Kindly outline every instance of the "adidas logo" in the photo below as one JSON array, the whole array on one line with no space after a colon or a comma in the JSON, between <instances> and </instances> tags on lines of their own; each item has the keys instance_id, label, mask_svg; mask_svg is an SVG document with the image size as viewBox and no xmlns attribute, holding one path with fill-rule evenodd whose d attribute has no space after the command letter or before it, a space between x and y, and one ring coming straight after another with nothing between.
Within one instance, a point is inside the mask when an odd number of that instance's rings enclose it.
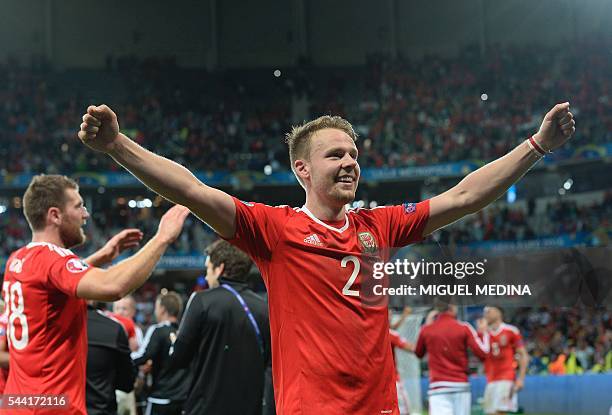
<instances>
[{"instance_id":1,"label":"adidas logo","mask_svg":"<svg viewBox=\"0 0 612 415\"><path fill-rule=\"evenodd\" d=\"M304 239L304 241L305 243L317 246L323 246L323 244L317 234L312 234Z\"/></svg>"}]
</instances>

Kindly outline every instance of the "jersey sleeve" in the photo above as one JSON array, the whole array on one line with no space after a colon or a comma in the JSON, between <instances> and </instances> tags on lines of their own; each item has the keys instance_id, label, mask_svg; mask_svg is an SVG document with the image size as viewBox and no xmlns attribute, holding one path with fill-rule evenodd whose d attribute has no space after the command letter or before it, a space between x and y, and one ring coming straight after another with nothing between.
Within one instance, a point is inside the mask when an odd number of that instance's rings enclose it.
<instances>
[{"instance_id":1,"label":"jersey sleeve","mask_svg":"<svg viewBox=\"0 0 612 415\"><path fill-rule=\"evenodd\" d=\"M236 232L233 238L227 240L247 253L255 260L268 260L279 239L281 233L292 209L287 206L274 207L259 203L242 202L234 197L234 201L236 208Z\"/></svg>"},{"instance_id":2,"label":"jersey sleeve","mask_svg":"<svg viewBox=\"0 0 612 415\"><path fill-rule=\"evenodd\" d=\"M386 238L390 247L394 248L401 247L417 242L421 241L424 237L423 233L429 217L429 199L418 203L405 203L401 205L390 206L372 210L377 214L379 220L383 222L383 230L386 234Z\"/></svg>"},{"instance_id":3,"label":"jersey sleeve","mask_svg":"<svg viewBox=\"0 0 612 415\"><path fill-rule=\"evenodd\" d=\"M519 348L524 347L524 343L523 338L520 332L521 331L516 330L514 331L513 332L514 336L513 337L513 346L515 350Z\"/></svg>"},{"instance_id":4,"label":"jersey sleeve","mask_svg":"<svg viewBox=\"0 0 612 415\"><path fill-rule=\"evenodd\" d=\"M51 252L51 264L48 275L48 282L55 288L69 296L76 297L77 287L84 275L92 269L74 254L64 256Z\"/></svg>"},{"instance_id":5,"label":"jersey sleeve","mask_svg":"<svg viewBox=\"0 0 612 415\"><path fill-rule=\"evenodd\" d=\"M124 327L125 327L128 339L131 339L136 337L135 324L131 319L127 318L123 321L121 322L124 323Z\"/></svg>"},{"instance_id":6,"label":"jersey sleeve","mask_svg":"<svg viewBox=\"0 0 612 415\"><path fill-rule=\"evenodd\" d=\"M426 327L422 327L418 335L414 353L418 358L422 358L426 353L426 347L425 343L426 335Z\"/></svg>"},{"instance_id":7,"label":"jersey sleeve","mask_svg":"<svg viewBox=\"0 0 612 415\"><path fill-rule=\"evenodd\" d=\"M135 323L132 319L125 317L115 313L110 313L110 316L119 322L123 328L126 334L127 334L128 340L136 337Z\"/></svg>"},{"instance_id":8,"label":"jersey sleeve","mask_svg":"<svg viewBox=\"0 0 612 415\"><path fill-rule=\"evenodd\" d=\"M390 330L390 339L392 346L404 349L406 347L408 343L406 339L402 337L399 333L393 330Z\"/></svg>"},{"instance_id":9,"label":"jersey sleeve","mask_svg":"<svg viewBox=\"0 0 612 415\"><path fill-rule=\"evenodd\" d=\"M488 331L484 333L481 338L473 327L468 323L462 323L465 330L465 333L467 345L472 351L479 359L484 360L487 356L489 352L490 346L489 336Z\"/></svg>"}]
</instances>

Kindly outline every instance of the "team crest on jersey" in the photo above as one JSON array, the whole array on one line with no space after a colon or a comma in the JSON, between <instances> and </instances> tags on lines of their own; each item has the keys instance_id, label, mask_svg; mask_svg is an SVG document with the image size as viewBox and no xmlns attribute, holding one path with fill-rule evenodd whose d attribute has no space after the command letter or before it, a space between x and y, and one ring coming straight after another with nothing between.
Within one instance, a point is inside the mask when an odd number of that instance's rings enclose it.
<instances>
[{"instance_id":1,"label":"team crest on jersey","mask_svg":"<svg viewBox=\"0 0 612 415\"><path fill-rule=\"evenodd\" d=\"M500 337L500 338L499 342L501 346L506 346L508 342L507 336L504 334L503 333Z\"/></svg>"},{"instance_id":2,"label":"team crest on jersey","mask_svg":"<svg viewBox=\"0 0 612 415\"><path fill-rule=\"evenodd\" d=\"M359 241L361 244L365 253L373 254L378 251L378 245L376 240L374 236L369 232L362 232L358 234Z\"/></svg>"},{"instance_id":3,"label":"team crest on jersey","mask_svg":"<svg viewBox=\"0 0 612 415\"><path fill-rule=\"evenodd\" d=\"M403 203L403 208L404 206L405 213L410 214L415 212L416 210L416 203Z\"/></svg>"},{"instance_id":4,"label":"team crest on jersey","mask_svg":"<svg viewBox=\"0 0 612 415\"><path fill-rule=\"evenodd\" d=\"M88 265L81 261L81 260L74 258L71 259L66 262L66 269L70 272L74 273L78 273L82 272L88 268Z\"/></svg>"}]
</instances>

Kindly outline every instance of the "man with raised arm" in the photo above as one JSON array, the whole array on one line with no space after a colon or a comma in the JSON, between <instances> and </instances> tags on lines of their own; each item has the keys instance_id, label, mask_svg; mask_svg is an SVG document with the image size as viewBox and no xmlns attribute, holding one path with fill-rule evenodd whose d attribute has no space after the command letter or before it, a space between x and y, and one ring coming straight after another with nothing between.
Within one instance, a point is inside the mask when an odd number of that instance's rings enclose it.
<instances>
[{"instance_id":1,"label":"man with raised arm","mask_svg":"<svg viewBox=\"0 0 612 415\"><path fill-rule=\"evenodd\" d=\"M183 166L146 150L120 132L116 114L107 106L89 106L77 135L90 148L108 154L150 188L171 201L186 206L220 235L248 253L257 265L268 288L275 390L278 412L284 414L398 414L394 370L389 339L389 325L386 304L364 305L371 276L366 272L372 257L421 240L430 233L486 206L499 197L545 154L566 142L575 131L573 118L567 102L555 106L546 116L538 132L506 155L468 175L455 187L427 201L373 209L346 210L345 206L354 199L360 175L355 133L350 123L340 117L324 116L295 128L287 136L291 168L306 193L306 204L300 208L243 202L201 182ZM388 260L388 254L382 254L381 260Z\"/></svg>"},{"instance_id":2,"label":"man with raised arm","mask_svg":"<svg viewBox=\"0 0 612 415\"><path fill-rule=\"evenodd\" d=\"M25 399L5 399L2 406L11 412L21 406L17 412L24 414L62 413L86 415L85 393L87 353L86 300L116 301L143 284L166 249L178 236L189 210L181 206L172 207L162 218L156 235L135 255L107 269L95 268L110 262L118 256L122 249L135 245L143 237L139 230L127 230L114 237L102 249L83 261L68 249L84 243L85 237L82 227L89 216L75 182L67 177L58 175L40 175L33 178L23 197L24 213L32 231L32 242L12 253L8 259L1 292L6 303L8 319L7 335L10 357L10 369L4 395L30 395Z\"/></svg>"}]
</instances>

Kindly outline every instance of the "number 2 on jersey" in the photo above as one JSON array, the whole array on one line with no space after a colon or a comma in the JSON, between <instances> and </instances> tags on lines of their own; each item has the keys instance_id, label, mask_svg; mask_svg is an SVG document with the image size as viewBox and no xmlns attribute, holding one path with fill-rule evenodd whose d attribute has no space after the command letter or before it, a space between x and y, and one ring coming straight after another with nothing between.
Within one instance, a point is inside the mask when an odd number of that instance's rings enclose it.
<instances>
[{"instance_id":1,"label":"number 2 on jersey","mask_svg":"<svg viewBox=\"0 0 612 415\"><path fill-rule=\"evenodd\" d=\"M24 310L25 308L22 289L21 282L16 282L11 285L7 280L3 282L4 301L8 318L7 337L8 344L18 350L22 350L27 346L29 339L29 334L27 320ZM17 340L16 336L15 323L18 320L21 327L21 338Z\"/></svg>"},{"instance_id":2,"label":"number 2 on jersey","mask_svg":"<svg viewBox=\"0 0 612 415\"><path fill-rule=\"evenodd\" d=\"M359 273L360 269L360 263L357 257L353 256L347 256L341 259L341 267L346 269L348 262L352 262L354 266L353 271L342 291L343 295L359 297L359 291L350 289L354 283Z\"/></svg>"}]
</instances>

